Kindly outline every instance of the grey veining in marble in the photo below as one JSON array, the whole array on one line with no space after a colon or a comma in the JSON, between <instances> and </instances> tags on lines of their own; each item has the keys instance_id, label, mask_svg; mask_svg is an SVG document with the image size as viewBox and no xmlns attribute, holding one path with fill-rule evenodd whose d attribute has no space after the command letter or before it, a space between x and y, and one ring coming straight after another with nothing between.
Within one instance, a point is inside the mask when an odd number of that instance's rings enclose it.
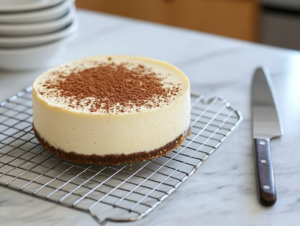
<instances>
[{"instance_id":1,"label":"grey veining in marble","mask_svg":"<svg viewBox=\"0 0 300 226\"><path fill-rule=\"evenodd\" d=\"M57 64L78 58L98 54L126 54L147 56L167 61L176 65L188 75L191 81L193 92L202 93L208 96L220 95L228 100L244 114L244 121L221 148L186 182L169 198L151 214L143 220L128 225L170 225L241 226L254 226L258 225L279 226L285 225L294 226L299 225L300 219L300 152L298 143L300 136L300 53L295 51L263 46L187 30L173 28L85 11L78 11L80 24L78 37L70 43L64 55L57 59ZM256 195L256 191L251 134L250 89L252 74L256 66L265 66L270 69L277 96L285 133L283 137L272 141L272 152L278 200L275 206L268 209L259 205ZM44 226L57 225L97 225L91 217L82 213L40 200L0 187L0 225ZM20 72L0 72L0 99L4 99L12 95L21 89L31 84L34 78L47 68L36 71Z\"/></svg>"}]
</instances>

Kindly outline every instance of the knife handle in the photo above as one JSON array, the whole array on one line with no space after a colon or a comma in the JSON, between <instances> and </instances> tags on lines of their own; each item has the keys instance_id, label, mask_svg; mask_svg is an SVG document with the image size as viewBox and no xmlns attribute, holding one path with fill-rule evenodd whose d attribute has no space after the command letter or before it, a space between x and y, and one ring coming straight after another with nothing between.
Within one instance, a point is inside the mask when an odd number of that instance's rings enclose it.
<instances>
[{"instance_id":1,"label":"knife handle","mask_svg":"<svg viewBox=\"0 0 300 226\"><path fill-rule=\"evenodd\" d=\"M257 182L259 194L260 203L266 206L271 206L275 204L276 200L276 194L274 178L272 163L270 149L270 139L262 138L256 138L255 140L254 138L255 148L255 154L256 168Z\"/></svg>"}]
</instances>

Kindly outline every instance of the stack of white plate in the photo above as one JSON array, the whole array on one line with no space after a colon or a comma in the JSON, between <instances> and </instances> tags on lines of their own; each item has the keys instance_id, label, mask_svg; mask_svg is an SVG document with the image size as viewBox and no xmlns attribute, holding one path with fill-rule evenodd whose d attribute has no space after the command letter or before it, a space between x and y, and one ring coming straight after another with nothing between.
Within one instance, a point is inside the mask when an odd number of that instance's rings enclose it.
<instances>
[{"instance_id":1,"label":"stack of white plate","mask_svg":"<svg viewBox=\"0 0 300 226\"><path fill-rule=\"evenodd\" d=\"M76 35L77 27L77 21L75 15L75 11L74 0L0 0L0 69L11 70L27 70L42 67L50 63L60 54L64 47L65 43L72 39Z\"/></svg>"}]
</instances>

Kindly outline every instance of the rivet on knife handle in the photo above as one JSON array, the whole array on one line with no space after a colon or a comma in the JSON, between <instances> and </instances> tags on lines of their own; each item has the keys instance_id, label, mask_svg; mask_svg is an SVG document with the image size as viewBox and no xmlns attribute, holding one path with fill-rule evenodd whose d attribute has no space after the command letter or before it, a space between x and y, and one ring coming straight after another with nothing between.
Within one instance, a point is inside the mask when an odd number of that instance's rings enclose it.
<instances>
[{"instance_id":1,"label":"rivet on knife handle","mask_svg":"<svg viewBox=\"0 0 300 226\"><path fill-rule=\"evenodd\" d=\"M255 154L257 181L257 182L259 193L259 198L261 203L266 206L271 206L275 204L276 200L276 194L274 178L273 171L271 156L270 149L270 140L266 138L256 138L255 140L254 138L255 146Z\"/></svg>"}]
</instances>

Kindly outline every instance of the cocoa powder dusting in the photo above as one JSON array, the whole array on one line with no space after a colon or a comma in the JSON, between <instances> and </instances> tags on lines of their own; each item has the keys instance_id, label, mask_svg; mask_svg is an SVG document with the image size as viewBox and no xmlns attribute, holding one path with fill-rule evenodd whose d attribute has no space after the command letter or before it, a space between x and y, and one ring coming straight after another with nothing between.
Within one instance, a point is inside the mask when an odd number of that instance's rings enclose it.
<instances>
[{"instance_id":1,"label":"cocoa powder dusting","mask_svg":"<svg viewBox=\"0 0 300 226\"><path fill-rule=\"evenodd\" d=\"M65 97L69 98L67 104L71 108L87 108L92 112L97 112L100 110L106 113L121 113L126 112L126 109L131 109L131 111L140 111L140 107L145 107L149 109L167 104L180 92L178 85L172 83L168 86L164 85L164 77L159 76L150 69L142 65L134 65L125 62L120 64L112 63L105 63L103 62L94 67L85 69L80 71L76 70L67 75L58 71L52 74L58 77L54 80L47 80L43 86L48 90L48 94L58 97Z\"/></svg>"}]
</instances>

